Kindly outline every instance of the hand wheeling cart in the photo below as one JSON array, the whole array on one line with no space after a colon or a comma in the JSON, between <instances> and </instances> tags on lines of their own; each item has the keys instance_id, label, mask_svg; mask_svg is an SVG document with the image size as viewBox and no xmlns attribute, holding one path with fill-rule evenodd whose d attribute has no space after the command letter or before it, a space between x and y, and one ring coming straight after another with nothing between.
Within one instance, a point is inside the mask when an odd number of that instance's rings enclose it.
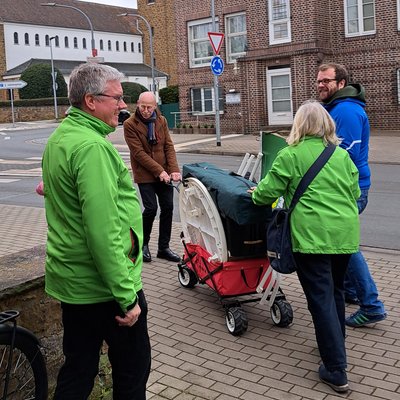
<instances>
[{"instance_id":1,"label":"hand wheeling cart","mask_svg":"<svg viewBox=\"0 0 400 400\"><path fill-rule=\"evenodd\" d=\"M183 165L183 185L180 190L179 199L179 206L182 229L181 237L184 248L184 257L178 265L178 280L184 288L193 288L197 283L206 284L215 291L225 310L227 330L233 335L240 335L247 330L248 320L242 304L258 301L262 304L268 304L273 323L278 326L285 327L291 324L293 319L293 312L280 287L281 276L272 269L265 254L265 227L271 211L269 207L259 207L254 205L246 190L255 184L236 174L227 172L207 163Z\"/></svg>"}]
</instances>

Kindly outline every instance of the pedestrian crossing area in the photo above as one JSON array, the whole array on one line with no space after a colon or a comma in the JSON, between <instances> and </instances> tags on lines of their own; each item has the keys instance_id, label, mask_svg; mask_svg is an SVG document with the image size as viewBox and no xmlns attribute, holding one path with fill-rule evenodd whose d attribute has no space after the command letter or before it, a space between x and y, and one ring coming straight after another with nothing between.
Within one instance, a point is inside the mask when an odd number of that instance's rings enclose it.
<instances>
[{"instance_id":1,"label":"pedestrian crossing area","mask_svg":"<svg viewBox=\"0 0 400 400\"><path fill-rule=\"evenodd\" d=\"M13 183L25 178L33 178L42 176L41 157L29 157L31 158L17 159L0 159L0 184L8 184ZM129 151L120 151L121 157L130 170L130 158Z\"/></svg>"}]
</instances>

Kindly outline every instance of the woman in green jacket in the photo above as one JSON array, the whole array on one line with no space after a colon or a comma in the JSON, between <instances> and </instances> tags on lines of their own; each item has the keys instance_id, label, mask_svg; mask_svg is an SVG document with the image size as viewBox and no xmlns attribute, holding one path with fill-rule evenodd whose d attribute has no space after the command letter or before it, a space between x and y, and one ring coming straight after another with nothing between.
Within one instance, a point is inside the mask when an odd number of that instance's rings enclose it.
<instances>
[{"instance_id":1,"label":"woman in green jacket","mask_svg":"<svg viewBox=\"0 0 400 400\"><path fill-rule=\"evenodd\" d=\"M358 183L358 171L345 150L337 147L331 158L311 183L292 212L291 222L292 247L298 269L297 274L307 299L308 307L313 319L318 346L322 361L319 371L320 379L340 393L348 390L347 376L345 370L347 366L345 346L345 308L343 284L349 258L351 254L358 251L359 241L359 220L356 201L360 194ZM303 104L297 111L291 132L287 139L288 146L279 152L269 172L252 193L253 202L259 205L272 204L278 197L283 196L285 204L289 204L302 177L320 154L328 143L338 144L334 122L324 108L317 102L310 101Z\"/></svg>"}]
</instances>

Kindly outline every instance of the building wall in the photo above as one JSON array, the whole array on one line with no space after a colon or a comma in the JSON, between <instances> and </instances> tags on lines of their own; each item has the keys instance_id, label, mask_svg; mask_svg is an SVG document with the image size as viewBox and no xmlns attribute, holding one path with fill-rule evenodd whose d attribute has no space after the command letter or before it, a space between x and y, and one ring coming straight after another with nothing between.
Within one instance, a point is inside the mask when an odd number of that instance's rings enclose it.
<instances>
[{"instance_id":1,"label":"building wall","mask_svg":"<svg viewBox=\"0 0 400 400\"><path fill-rule=\"evenodd\" d=\"M0 23L0 80L2 75L6 70L6 60L4 56L5 52L4 28L4 25ZM5 100L7 99L6 94L7 90L0 90L0 102L1 100Z\"/></svg>"},{"instance_id":2,"label":"building wall","mask_svg":"<svg viewBox=\"0 0 400 400\"><path fill-rule=\"evenodd\" d=\"M240 94L240 105L225 104L221 120L221 133L237 132L256 133L261 129L277 127L268 127L267 86L266 74L269 69L289 67L291 72L293 114L306 99L317 98L315 81L318 67L321 63L332 61L342 63L348 67L353 80L361 83L366 88L367 110L372 127L379 129L395 129L400 123L398 92L397 71L400 67L400 48L397 4L392 0L375 0L376 34L346 38L345 28L344 2L331 0L323 3L317 0L304 1L300 0L290 0L291 20L291 42L272 46L269 42L268 2L233 0L222 0L215 3L215 12L219 22L219 32L225 32L224 15L240 11L246 11L247 35L248 46L246 56L240 59L235 74L233 64L225 64L225 69L218 82L226 97L233 89ZM197 68L189 68L188 40L187 22L211 17L210 4L193 0L175 0L175 9L178 63L177 67L180 92L180 101L181 111L191 112L190 88L208 85L213 86L213 77L208 66ZM225 40L220 55L226 61Z\"/></svg>"},{"instance_id":3,"label":"building wall","mask_svg":"<svg viewBox=\"0 0 400 400\"><path fill-rule=\"evenodd\" d=\"M59 36L59 47L55 46L55 40L52 41L53 58L59 60L86 60L87 57L91 57L91 31L79 30L56 27L48 27L32 25L9 23L4 23L6 67L8 71L32 58L45 59L50 59L50 47L45 45L45 35L54 36ZM143 63L143 56L139 49L141 42L141 37L138 35L129 35L117 33L94 31L95 47L98 51L98 56L103 57L105 62ZM14 44L14 32L18 32L19 44ZM29 45L25 44L24 37L25 33L29 34ZM35 34L39 34L39 46L35 45ZM67 36L69 40L69 47L65 48L64 39ZM100 41L102 38L104 45L104 51L100 50ZM74 48L74 37L76 37L78 42L78 48ZM83 48L82 41L84 37L86 40L86 49ZM108 50L108 41L111 40L111 51ZM124 51L123 43L127 42L127 51ZM119 51L116 50L116 42L119 41ZM134 52L131 51L131 43L133 43Z\"/></svg>"},{"instance_id":4,"label":"building wall","mask_svg":"<svg viewBox=\"0 0 400 400\"><path fill-rule=\"evenodd\" d=\"M145 18L153 29L153 49L155 61L155 67L169 75L168 85L176 85L178 81L177 74L177 55L176 48L177 38L175 30L175 23L174 0L156 0L152 3L148 4L148 0L138 0L138 13ZM144 36L143 44L144 60L146 64L151 65L150 54L149 34L144 23L139 24Z\"/></svg>"}]
</instances>

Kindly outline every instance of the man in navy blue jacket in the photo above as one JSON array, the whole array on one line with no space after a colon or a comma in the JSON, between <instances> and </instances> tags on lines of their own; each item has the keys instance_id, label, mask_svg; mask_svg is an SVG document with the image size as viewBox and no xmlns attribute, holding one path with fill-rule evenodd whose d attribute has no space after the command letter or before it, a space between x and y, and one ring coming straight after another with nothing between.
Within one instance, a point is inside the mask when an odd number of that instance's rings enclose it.
<instances>
[{"instance_id":1,"label":"man in navy blue jacket","mask_svg":"<svg viewBox=\"0 0 400 400\"><path fill-rule=\"evenodd\" d=\"M365 95L364 88L359 84L349 84L349 75L347 69L342 65L334 63L320 65L318 70L317 83L317 88L320 100L335 121L338 136L342 141L340 146L348 151L352 160L359 170L359 183L361 191L361 195L357 202L360 213L364 210L368 202L368 192L371 184L370 177L370 169L368 163L368 159L370 128L368 119L365 109ZM346 298L347 302L360 305L360 309L346 319L346 326L358 327L384 320L387 315L383 304L378 298L378 291L361 251L351 256L348 267L345 284Z\"/></svg>"}]
</instances>

